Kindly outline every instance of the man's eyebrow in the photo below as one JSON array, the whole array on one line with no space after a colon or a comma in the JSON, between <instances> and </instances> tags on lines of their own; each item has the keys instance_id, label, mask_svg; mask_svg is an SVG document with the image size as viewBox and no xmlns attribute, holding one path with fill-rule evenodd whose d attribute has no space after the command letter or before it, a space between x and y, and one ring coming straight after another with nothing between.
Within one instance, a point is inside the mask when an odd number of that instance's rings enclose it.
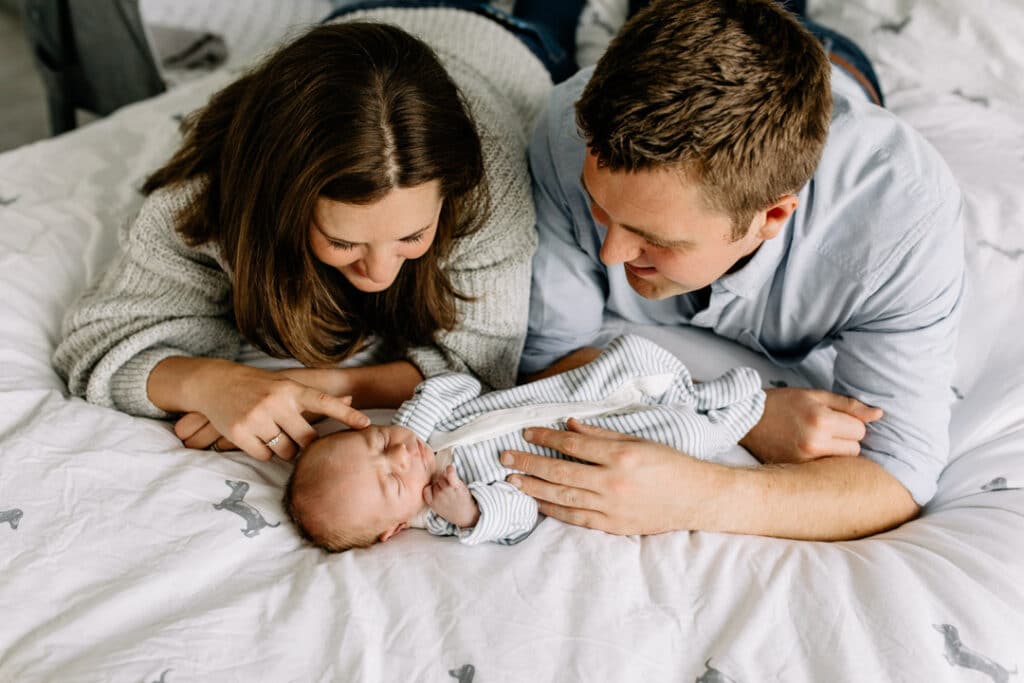
<instances>
[{"instance_id":1,"label":"man's eyebrow","mask_svg":"<svg viewBox=\"0 0 1024 683\"><path fill-rule=\"evenodd\" d=\"M654 236L649 232L641 228L625 224L618 224L624 229L632 233L637 235L655 246L667 248L676 248L680 247L693 246L693 241L685 239L675 240L667 240ZM591 202L600 206L596 201L587 187L583 173L581 171L580 180L581 186Z\"/></svg>"},{"instance_id":2,"label":"man's eyebrow","mask_svg":"<svg viewBox=\"0 0 1024 683\"><path fill-rule=\"evenodd\" d=\"M365 243L347 241L334 237L327 233L315 218L313 220L313 224L315 228L322 236L331 241L338 242L342 242L356 246L359 246ZM419 229L403 237L399 237L397 241L405 241L410 240L423 233L429 230L433 224L430 224Z\"/></svg>"}]
</instances>

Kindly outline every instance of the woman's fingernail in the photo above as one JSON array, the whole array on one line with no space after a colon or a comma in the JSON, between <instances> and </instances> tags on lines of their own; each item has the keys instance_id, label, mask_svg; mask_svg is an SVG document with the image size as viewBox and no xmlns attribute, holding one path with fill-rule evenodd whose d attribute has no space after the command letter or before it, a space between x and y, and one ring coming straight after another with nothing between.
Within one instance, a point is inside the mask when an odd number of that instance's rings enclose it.
<instances>
[{"instance_id":1,"label":"woman's fingernail","mask_svg":"<svg viewBox=\"0 0 1024 683\"><path fill-rule=\"evenodd\" d=\"M508 452L503 452L500 458L503 465L511 465L513 462L513 458L512 454Z\"/></svg>"}]
</instances>

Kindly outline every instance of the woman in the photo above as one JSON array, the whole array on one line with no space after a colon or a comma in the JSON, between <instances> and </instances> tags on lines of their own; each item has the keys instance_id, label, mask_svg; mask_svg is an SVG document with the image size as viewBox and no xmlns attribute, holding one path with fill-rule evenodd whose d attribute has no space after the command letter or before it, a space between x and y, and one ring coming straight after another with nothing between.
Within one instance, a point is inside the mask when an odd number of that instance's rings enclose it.
<instances>
[{"instance_id":1,"label":"woman","mask_svg":"<svg viewBox=\"0 0 1024 683\"><path fill-rule=\"evenodd\" d=\"M526 45L493 20L470 10L409 8L348 13L341 22L314 28L221 92L186 121L183 146L145 182L146 201L114 263L68 315L54 361L73 393L135 415L162 417L185 413L175 430L189 448L236 446L255 458L292 457L315 437L310 414L328 415L355 428L369 423L357 408L398 406L423 378L449 370L469 371L496 387L512 385L525 333L531 259L536 240L525 149L528 132L552 82L543 65ZM271 372L235 363L243 338L275 357L294 357L310 368ZM336 365L375 340L386 362L370 367L338 369Z\"/></svg>"}]
</instances>

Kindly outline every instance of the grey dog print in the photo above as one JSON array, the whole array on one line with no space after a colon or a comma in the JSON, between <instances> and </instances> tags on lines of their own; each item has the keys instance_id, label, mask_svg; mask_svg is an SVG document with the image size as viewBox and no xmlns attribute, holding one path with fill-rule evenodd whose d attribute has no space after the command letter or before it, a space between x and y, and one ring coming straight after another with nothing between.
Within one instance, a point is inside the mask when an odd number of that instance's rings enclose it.
<instances>
[{"instance_id":1,"label":"grey dog print","mask_svg":"<svg viewBox=\"0 0 1024 683\"><path fill-rule=\"evenodd\" d=\"M475 667L471 664L466 664L457 669L452 669L448 671L449 675L453 678L457 679L458 683L473 683L475 672Z\"/></svg>"},{"instance_id":2,"label":"grey dog print","mask_svg":"<svg viewBox=\"0 0 1024 683\"><path fill-rule=\"evenodd\" d=\"M708 658L705 662L705 672L695 679L695 683L735 683L735 681L714 667L710 665L711 658Z\"/></svg>"},{"instance_id":3,"label":"grey dog print","mask_svg":"<svg viewBox=\"0 0 1024 683\"><path fill-rule=\"evenodd\" d=\"M943 634L945 642L945 650L944 655L950 666L957 666L978 671L989 676L994 683L1007 683L1010 675L1015 675L1017 670L1010 671L987 657L965 646L961 640L957 628L949 624L933 625L933 628Z\"/></svg>"},{"instance_id":4,"label":"grey dog print","mask_svg":"<svg viewBox=\"0 0 1024 683\"><path fill-rule=\"evenodd\" d=\"M16 530L23 516L23 510L16 508L12 509L0 511L0 524L7 523L9 524L12 530Z\"/></svg>"},{"instance_id":5,"label":"grey dog print","mask_svg":"<svg viewBox=\"0 0 1024 683\"><path fill-rule=\"evenodd\" d=\"M231 494L219 503L212 505L217 510L226 509L242 517L246 522L246 527L240 530L247 537L257 536L262 528L269 527L278 527L280 522L269 524L259 510L243 500L249 489L249 483L242 481L225 480L225 482L232 490Z\"/></svg>"}]
</instances>

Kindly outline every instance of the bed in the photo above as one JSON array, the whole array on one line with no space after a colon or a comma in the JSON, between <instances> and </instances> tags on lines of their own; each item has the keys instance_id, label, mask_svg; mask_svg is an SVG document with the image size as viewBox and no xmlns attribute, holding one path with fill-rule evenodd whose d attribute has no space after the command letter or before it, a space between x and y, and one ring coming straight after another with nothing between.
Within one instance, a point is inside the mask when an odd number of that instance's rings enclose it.
<instances>
[{"instance_id":1,"label":"bed","mask_svg":"<svg viewBox=\"0 0 1024 683\"><path fill-rule=\"evenodd\" d=\"M950 388L952 452L936 496L918 519L878 536L853 542L815 543L698 532L620 538L546 520L518 547L469 547L412 530L379 547L329 556L305 545L290 526L279 501L291 465L183 448L166 422L132 417L71 398L49 363L65 308L106 263L140 201L137 186L177 143L177 121L232 77L222 70L64 136L0 154L0 681L438 681L899 681L1002 682L1017 678L1024 663L1024 158L1024 8L1017 0L964 3L954 0L830 0L811 4L812 16L857 38L875 60L891 108L916 126L945 156L964 189L970 292L960 339L956 380ZM711 376L740 363L760 369L766 384L805 384L807 377L776 369L744 349L693 330L641 329L685 359L697 376ZM248 362L271 363L250 350Z\"/></svg>"}]
</instances>

